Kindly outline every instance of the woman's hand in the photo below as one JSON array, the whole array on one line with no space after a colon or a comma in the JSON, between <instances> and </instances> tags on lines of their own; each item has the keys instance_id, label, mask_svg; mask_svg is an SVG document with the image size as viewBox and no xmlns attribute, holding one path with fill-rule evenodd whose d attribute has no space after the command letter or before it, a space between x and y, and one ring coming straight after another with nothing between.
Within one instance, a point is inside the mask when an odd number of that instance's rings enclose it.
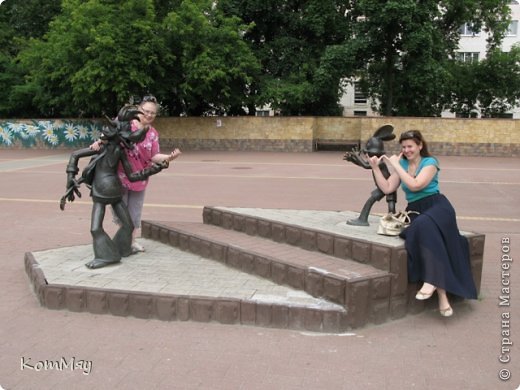
<instances>
[{"instance_id":1,"label":"woman's hand","mask_svg":"<svg viewBox=\"0 0 520 390\"><path fill-rule=\"evenodd\" d=\"M377 156L371 156L365 155L365 157L370 165L372 169L378 168L381 161L384 156L379 157Z\"/></svg>"},{"instance_id":2,"label":"woman's hand","mask_svg":"<svg viewBox=\"0 0 520 390\"><path fill-rule=\"evenodd\" d=\"M398 155L393 155L389 156L383 155L382 158L386 161L393 167L399 166L400 165L400 161L402 157L403 153L402 152Z\"/></svg>"},{"instance_id":3,"label":"woman's hand","mask_svg":"<svg viewBox=\"0 0 520 390\"><path fill-rule=\"evenodd\" d=\"M175 148L174 151L171 152L170 155L168 155L167 159L169 162L174 160L179 157L182 153L179 148Z\"/></svg>"},{"instance_id":4,"label":"woman's hand","mask_svg":"<svg viewBox=\"0 0 520 390\"><path fill-rule=\"evenodd\" d=\"M94 151L98 151L100 150L102 145L103 145L103 141L102 140L98 140L94 142L89 146L90 149Z\"/></svg>"}]
</instances>

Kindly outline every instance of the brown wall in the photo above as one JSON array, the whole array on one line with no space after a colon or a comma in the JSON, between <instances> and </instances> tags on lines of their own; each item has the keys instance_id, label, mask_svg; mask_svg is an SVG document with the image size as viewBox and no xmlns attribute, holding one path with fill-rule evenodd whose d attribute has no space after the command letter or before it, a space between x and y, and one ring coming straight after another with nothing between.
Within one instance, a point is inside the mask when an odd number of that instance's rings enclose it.
<instances>
[{"instance_id":1,"label":"brown wall","mask_svg":"<svg viewBox=\"0 0 520 390\"><path fill-rule=\"evenodd\" d=\"M297 152L312 151L313 131L315 124L315 118L309 117L191 117L177 118L157 118L154 125L160 133L161 145L174 146L191 150L234 150L257 151L290 151Z\"/></svg>"},{"instance_id":2,"label":"brown wall","mask_svg":"<svg viewBox=\"0 0 520 390\"><path fill-rule=\"evenodd\" d=\"M161 134L161 145L167 148L177 146L184 150L274 151L293 152L310 152L333 147L337 150L349 150L353 146L363 145L380 126L389 123L394 125L397 137L404 130L416 129L422 131L429 144L431 152L438 155L495 156L520 156L520 120L508 119L471 119L392 117L275 117L159 117L154 124ZM41 148L77 148L86 146L99 137L104 122L91 120L65 119L54 120L8 120L0 121L0 148L16 148L20 147ZM399 147L395 140L384 145L387 151L397 151Z\"/></svg>"},{"instance_id":3,"label":"brown wall","mask_svg":"<svg viewBox=\"0 0 520 390\"><path fill-rule=\"evenodd\" d=\"M161 135L161 144L167 146L178 146L187 150L236 150L259 151L313 151L322 144L338 143L347 145L364 144L379 127L386 123L394 124L396 136L405 130L416 129L421 131L428 142L431 152L438 155L507 156L520 156L520 121L511 119L462 119L440 118L389 117L214 117L188 118L157 118L156 127ZM399 145L395 141L388 143L387 150L396 150Z\"/></svg>"}]
</instances>

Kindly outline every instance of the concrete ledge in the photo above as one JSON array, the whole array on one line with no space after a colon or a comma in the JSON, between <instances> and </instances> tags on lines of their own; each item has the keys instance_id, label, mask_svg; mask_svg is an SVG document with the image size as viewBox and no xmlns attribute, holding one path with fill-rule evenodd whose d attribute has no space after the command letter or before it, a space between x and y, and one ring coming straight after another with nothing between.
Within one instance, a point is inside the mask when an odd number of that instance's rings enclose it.
<instances>
[{"instance_id":1,"label":"concrete ledge","mask_svg":"<svg viewBox=\"0 0 520 390\"><path fill-rule=\"evenodd\" d=\"M146 319L157 319L165 321L192 321L261 326L322 332L342 332L348 329L347 312L343 307L321 299L316 299L305 293L278 286L271 282L235 271L223 265L207 269L210 262L194 255L186 254L163 244L142 240L148 251L125 259L120 263L97 270L88 270L83 264L93 255L91 245L86 245L24 254L25 268L32 286L41 305L51 310L65 310ZM165 293L165 291L180 291L189 283L193 287L190 291L185 289L186 293Z\"/></svg>"},{"instance_id":2,"label":"concrete ledge","mask_svg":"<svg viewBox=\"0 0 520 390\"><path fill-rule=\"evenodd\" d=\"M386 264L384 269L379 269L369 264L347 258L334 256L335 248L346 248L335 244L326 230L314 231L302 230L288 212L285 216L294 224L289 226L280 219L273 223L267 219L260 220L241 209L228 212L220 208L204 208L205 223L215 211L215 219L220 225L192 223L143 221L142 232L144 237L164 242L181 249L213 259L235 269L271 280L275 283L304 291L314 297L323 299L344 306L348 314L343 322L348 329L363 326L369 323L379 324L389 320L401 318L410 313L418 313L426 307L424 303L417 303L414 297L418 287L407 283L406 268L406 255L404 248L396 249L394 254L387 248L372 250L368 242L357 242L358 238L349 237L349 247L355 248L344 252L374 256L378 261ZM391 240L395 248L395 238L380 237L384 240ZM268 322L264 315L261 322ZM282 214L288 210L276 210ZM302 246L290 245L287 241L288 236L290 243ZM273 210L262 210L258 212L268 212ZM301 209L298 213L307 213Z\"/></svg>"},{"instance_id":3,"label":"concrete ledge","mask_svg":"<svg viewBox=\"0 0 520 390\"><path fill-rule=\"evenodd\" d=\"M400 295L405 293L408 285L407 278L407 258L403 240L398 237L380 236L376 232L380 216L373 215L369 216L370 226L355 226L346 224L347 220L358 218L358 213L346 211L300 210L235 208L206 206L203 210L203 223L239 231L245 231L251 235L257 235L278 242L296 246L311 251L315 251L343 259L350 259L389 272L393 275L392 295ZM470 259L473 276L478 293L480 291L485 235L472 232L461 232L468 240L470 248Z\"/></svg>"},{"instance_id":4,"label":"concrete ledge","mask_svg":"<svg viewBox=\"0 0 520 390\"><path fill-rule=\"evenodd\" d=\"M219 207L204 207L203 223L157 222L143 221L142 230L146 252L124 258L121 263L94 270L87 269L84 264L93 258L92 244L24 254L25 269L40 304L50 309L172 321L212 322L326 332L341 332L370 324L379 324L413 314L435 305L435 300L417 301L414 297L419 286L407 283L406 251L400 238L379 236L374 233L377 217L371 216L369 227L356 227L344 223L356 213L303 210L243 209ZM470 243L472 267L476 284L480 288L485 237L479 234L465 233Z\"/></svg>"}]
</instances>

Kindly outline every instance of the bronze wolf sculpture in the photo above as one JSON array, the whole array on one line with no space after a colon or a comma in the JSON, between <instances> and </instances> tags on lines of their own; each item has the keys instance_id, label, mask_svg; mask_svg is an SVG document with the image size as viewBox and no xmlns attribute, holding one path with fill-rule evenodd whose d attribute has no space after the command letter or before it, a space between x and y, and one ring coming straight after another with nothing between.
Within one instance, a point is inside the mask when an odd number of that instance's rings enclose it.
<instances>
[{"instance_id":1,"label":"bronze wolf sculpture","mask_svg":"<svg viewBox=\"0 0 520 390\"><path fill-rule=\"evenodd\" d=\"M97 151L87 148L77 150L71 154L66 170L67 176L66 192L60 202L60 207L63 211L67 201L72 202L76 196L81 197L79 187L84 182L90 190L93 203L91 218L91 234L93 238L94 259L85 265L93 269L116 263L133 253L131 248L133 225L127 208L122 199L122 185L117 172L119 164L121 163L129 180L134 181L144 180L148 177L155 174L168 167L168 160L159 165L154 163L149 167L134 173L131 166L126 157L125 148L132 148L134 144L142 141L146 135L148 128L131 132L131 120L138 119L139 109L135 106L128 105L121 108L115 120L109 120L109 125L103 128L101 138L103 142L102 147ZM102 227L107 205L111 205L121 225L112 239ZM75 178L79 171L78 164L79 158L92 156L91 160L83 170L79 180Z\"/></svg>"}]
</instances>

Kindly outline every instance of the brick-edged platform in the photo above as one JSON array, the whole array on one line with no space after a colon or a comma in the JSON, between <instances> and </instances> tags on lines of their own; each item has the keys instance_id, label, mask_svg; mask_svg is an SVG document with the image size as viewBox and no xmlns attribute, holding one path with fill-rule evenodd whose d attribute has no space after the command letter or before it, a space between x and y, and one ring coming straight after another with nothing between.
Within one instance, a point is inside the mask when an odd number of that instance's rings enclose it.
<instances>
[{"instance_id":1,"label":"brick-edged platform","mask_svg":"<svg viewBox=\"0 0 520 390\"><path fill-rule=\"evenodd\" d=\"M92 255L91 245L25 254L26 270L41 304L51 309L64 309L102 314L171 320L213 322L328 332L341 332L371 323L376 324L422 311L425 306L434 307L434 300L423 302L413 299L418 286L408 284L406 273L406 253L401 239L376 235L378 216L369 216L370 227L357 227L345 223L358 215L351 212L204 207L202 223L166 222L143 221L142 232L147 252L125 258L120 264L90 271L84 265ZM464 233L470 241L472 269L478 289L480 285L484 239L482 234Z\"/></svg>"},{"instance_id":2,"label":"brick-edged platform","mask_svg":"<svg viewBox=\"0 0 520 390\"><path fill-rule=\"evenodd\" d=\"M87 269L84 264L93 257L92 244L61 248L25 254L25 267L40 303L50 309L66 309L71 311L166 320L209 322L213 321L225 324L239 324L333 332L340 331L339 323L346 311L342 306L320 299L314 298L307 293L278 285L268 280L238 271L219 263L151 240L141 239L141 243L146 247L146 252L124 258L121 263L94 270Z\"/></svg>"},{"instance_id":3,"label":"brick-edged platform","mask_svg":"<svg viewBox=\"0 0 520 390\"><path fill-rule=\"evenodd\" d=\"M277 283L305 291L312 295L343 305L347 311L345 329L358 327L368 323L381 323L387 320L400 318L409 313L419 313L427 305L435 305L434 301L422 302L414 299L418 286L407 283L406 254L403 240L397 237L388 237L375 234L379 216L369 216L370 227L359 227L346 224L347 220L357 217L357 213L328 211L232 208L207 206L203 212L203 224L195 224L164 222L145 222L142 235L221 262L231 267L269 279ZM470 243L472 270L478 290L480 286L485 235L464 232Z\"/></svg>"},{"instance_id":4,"label":"brick-edged platform","mask_svg":"<svg viewBox=\"0 0 520 390\"><path fill-rule=\"evenodd\" d=\"M192 223L157 223L147 222L143 227L143 236L178 247L184 251L189 251L204 257L214 259L234 268L271 280L276 283L304 291L315 297L322 298L344 306L347 311L348 322L343 326L357 327L364 324L369 317L375 323L383 322L388 315L388 301L391 277L389 273L361 263L309 251L299 248L258 237L249 236L232 230L226 230L215 226Z\"/></svg>"},{"instance_id":5,"label":"brick-edged platform","mask_svg":"<svg viewBox=\"0 0 520 390\"><path fill-rule=\"evenodd\" d=\"M242 232L248 235L255 235L282 243L287 243L311 251L315 251L344 259L351 259L391 273L393 278L392 294L397 295L402 294L408 287L406 271L406 251L404 247L404 241L398 237L383 236L377 234L377 228L380 216L372 215L368 218L369 226L355 226L346 224L346 221L357 218L359 214L349 211L298 210L246 208L214 207L206 206L203 211L203 223L219 226L223 228ZM472 232L460 232L468 239L470 250L470 259L473 276L478 292L480 292L485 235Z\"/></svg>"}]
</instances>

